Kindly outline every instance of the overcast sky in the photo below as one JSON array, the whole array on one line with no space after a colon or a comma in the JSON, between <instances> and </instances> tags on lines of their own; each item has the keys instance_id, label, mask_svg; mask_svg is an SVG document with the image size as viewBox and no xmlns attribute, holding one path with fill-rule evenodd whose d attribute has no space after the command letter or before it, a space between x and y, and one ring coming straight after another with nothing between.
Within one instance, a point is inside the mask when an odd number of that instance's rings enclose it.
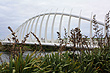
<instances>
[{"instance_id":1,"label":"overcast sky","mask_svg":"<svg viewBox=\"0 0 110 73\"><path fill-rule=\"evenodd\" d=\"M90 18L91 12L92 12L97 15L97 20L101 22L104 22L104 17L106 13L110 10L110 0L0 0L0 39L4 39L9 33L10 35L10 31L6 28L9 26L11 26L14 30L19 26L25 21L28 19L41 13L45 13L47 9L47 13L48 12L52 9L53 13L58 7L58 12L62 12L65 7L64 13L70 13L71 9L73 8L72 14L79 15L81 9L82 11L81 16L85 17Z\"/></svg>"}]
</instances>

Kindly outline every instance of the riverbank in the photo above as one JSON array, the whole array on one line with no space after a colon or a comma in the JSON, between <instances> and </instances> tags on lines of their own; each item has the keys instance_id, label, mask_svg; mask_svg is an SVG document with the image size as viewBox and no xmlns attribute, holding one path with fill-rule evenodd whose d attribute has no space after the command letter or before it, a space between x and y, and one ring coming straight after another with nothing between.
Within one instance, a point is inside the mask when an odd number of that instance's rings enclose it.
<instances>
[{"instance_id":1,"label":"riverbank","mask_svg":"<svg viewBox=\"0 0 110 73\"><path fill-rule=\"evenodd\" d=\"M39 51L40 50L40 46L38 45L23 45L22 48L23 46L22 51L35 51L33 50ZM42 48L44 49L41 49L47 52L49 52L61 50L62 46L61 48L61 46L52 46L42 45ZM73 51L74 49L74 51L81 50L90 50L90 51L94 49L90 48L92 49L88 48L90 49L86 48L73 48L73 46L69 47L65 47L67 46L63 47L62 51L63 50L64 51L68 51L66 50L71 51L69 50ZM0 47L0 51L9 52L9 49L12 49L12 45L1 45ZM18 44L17 46L19 46Z\"/></svg>"}]
</instances>

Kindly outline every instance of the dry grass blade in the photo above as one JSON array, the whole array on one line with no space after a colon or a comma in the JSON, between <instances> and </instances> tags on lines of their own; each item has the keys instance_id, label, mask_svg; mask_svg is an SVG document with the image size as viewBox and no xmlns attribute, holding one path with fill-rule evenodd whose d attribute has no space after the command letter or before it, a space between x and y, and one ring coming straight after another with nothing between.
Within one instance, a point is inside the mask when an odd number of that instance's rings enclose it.
<instances>
[{"instance_id":1,"label":"dry grass blade","mask_svg":"<svg viewBox=\"0 0 110 73\"><path fill-rule=\"evenodd\" d=\"M61 33L57 32L60 45L59 52L60 50L60 54L62 54L62 50L63 52L66 47L67 43L67 35L66 28L64 28L65 33L64 38L65 39L62 39L60 34ZM62 44L65 43L64 45Z\"/></svg>"},{"instance_id":2,"label":"dry grass blade","mask_svg":"<svg viewBox=\"0 0 110 73\"><path fill-rule=\"evenodd\" d=\"M12 33L13 31L9 25L8 28Z\"/></svg>"},{"instance_id":3,"label":"dry grass blade","mask_svg":"<svg viewBox=\"0 0 110 73\"><path fill-rule=\"evenodd\" d=\"M25 34L24 40L22 40L23 45L24 44L29 36L30 33L29 32L26 36Z\"/></svg>"},{"instance_id":4,"label":"dry grass blade","mask_svg":"<svg viewBox=\"0 0 110 73\"><path fill-rule=\"evenodd\" d=\"M40 41L36 35L32 32L31 33L37 40L39 44L41 49L39 50L42 50L42 46Z\"/></svg>"},{"instance_id":5,"label":"dry grass blade","mask_svg":"<svg viewBox=\"0 0 110 73\"><path fill-rule=\"evenodd\" d=\"M98 45L97 43L98 47L103 47L102 44L103 44L102 39L103 38L102 34L103 36L102 32L103 28L99 28L99 26L96 19L96 15L93 16L93 21L94 25L93 23L94 28L93 29L95 32L94 36L92 38L93 45L97 44L95 43L97 40Z\"/></svg>"}]
</instances>

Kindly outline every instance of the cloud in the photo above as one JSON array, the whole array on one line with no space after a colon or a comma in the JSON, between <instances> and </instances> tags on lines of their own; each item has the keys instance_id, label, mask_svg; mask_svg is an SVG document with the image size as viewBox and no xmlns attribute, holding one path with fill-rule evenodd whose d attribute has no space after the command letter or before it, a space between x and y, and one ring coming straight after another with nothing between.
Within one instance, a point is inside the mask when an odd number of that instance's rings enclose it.
<instances>
[{"instance_id":1,"label":"cloud","mask_svg":"<svg viewBox=\"0 0 110 73\"><path fill-rule=\"evenodd\" d=\"M109 11L110 3L109 5L110 1L110 0L18 0L20 1L14 0L1 0L0 3L0 30L1 28L0 33L0 39L3 39L7 34L8 36L9 32L7 28L9 26L11 26L14 30L24 22L30 18L39 14L42 12L43 13L45 13L48 8L48 11L46 12L50 12L51 9L53 10L51 12L56 12L57 7L58 9L57 13L58 12L62 12L64 8L65 8L64 12L66 13L70 13L71 9L73 8L72 14L79 15L81 9L82 11L81 16L83 16L89 18L90 18L91 14L91 11L92 13L97 15L97 20L102 21L100 22L104 22L104 18L105 14Z\"/></svg>"}]
</instances>

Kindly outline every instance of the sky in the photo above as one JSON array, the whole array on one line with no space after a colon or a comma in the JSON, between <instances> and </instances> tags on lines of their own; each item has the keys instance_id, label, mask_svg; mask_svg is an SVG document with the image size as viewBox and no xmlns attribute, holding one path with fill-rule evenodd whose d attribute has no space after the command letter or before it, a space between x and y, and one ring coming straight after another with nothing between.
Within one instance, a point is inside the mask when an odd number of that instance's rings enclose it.
<instances>
[{"instance_id":1,"label":"sky","mask_svg":"<svg viewBox=\"0 0 110 73\"><path fill-rule=\"evenodd\" d=\"M58 7L58 12L62 12L65 7L64 13L70 13L71 9L73 9L72 12L72 14L77 15L79 15L80 11L82 10L81 16L85 17L90 18L91 14L91 13L96 14L97 17L96 17L98 21L103 22L104 22L105 14L109 11L110 7L110 0L0 0L0 39L5 39L10 33L9 29L8 31L8 26L11 26L13 30L16 30L17 28L18 27L24 22L28 19L41 13L49 12L52 8L52 12L55 12Z\"/></svg>"}]
</instances>

